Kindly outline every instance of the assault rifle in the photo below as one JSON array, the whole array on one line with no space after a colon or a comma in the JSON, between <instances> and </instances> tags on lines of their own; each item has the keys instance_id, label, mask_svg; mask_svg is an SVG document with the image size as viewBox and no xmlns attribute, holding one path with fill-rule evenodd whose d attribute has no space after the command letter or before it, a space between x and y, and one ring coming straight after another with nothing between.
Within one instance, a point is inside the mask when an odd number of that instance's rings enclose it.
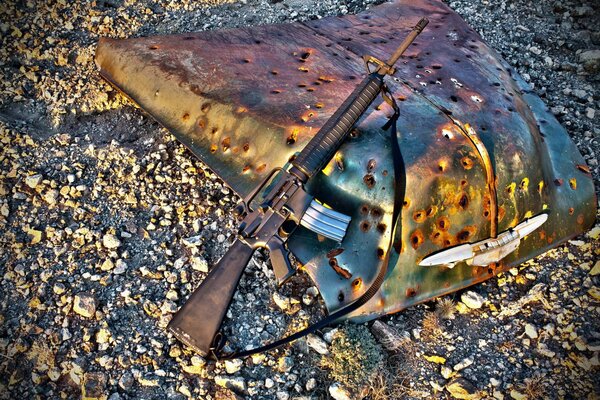
<instances>
[{"instance_id":1,"label":"assault rifle","mask_svg":"<svg viewBox=\"0 0 600 400\"><path fill-rule=\"evenodd\" d=\"M292 162L290 169L275 168L261 184L236 206L234 213L241 221L236 239L224 255L169 323L168 328L176 337L202 355L214 354L218 344L215 340L244 269L257 248L267 248L278 283L282 284L295 273L286 244L287 239L300 224L321 235L336 241L342 241L351 218L322 205L304 190L304 184L329 162L358 121L383 89L385 75L392 75L395 71L393 65L427 25L428 20L423 17L389 59L385 62L369 57L366 61L377 65L377 70L369 73ZM251 208L253 202L262 191L270 186L259 207ZM299 337L305 330L274 344L279 345ZM251 355L253 351L247 351L235 356ZM371 287L368 296L372 296L375 288ZM362 297L362 305L367 301L366 294ZM261 351L275 346L267 346L256 350ZM352 304L356 310L359 301Z\"/></svg>"}]
</instances>

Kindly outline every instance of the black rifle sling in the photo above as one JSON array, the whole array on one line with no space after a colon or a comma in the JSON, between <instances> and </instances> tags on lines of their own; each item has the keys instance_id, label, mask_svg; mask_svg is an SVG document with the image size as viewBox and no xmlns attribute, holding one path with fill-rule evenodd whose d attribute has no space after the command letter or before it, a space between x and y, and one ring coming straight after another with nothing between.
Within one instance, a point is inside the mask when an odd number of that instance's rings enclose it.
<instances>
[{"instance_id":1,"label":"black rifle sling","mask_svg":"<svg viewBox=\"0 0 600 400\"><path fill-rule=\"evenodd\" d=\"M382 98L393 108L394 113L381 129L389 130L393 156L395 188L392 222L389 246L376 278L365 293L352 303L315 323L302 330L263 346L248 350L237 352L223 353L222 349L226 341L224 336L220 333L216 335L211 350L212 357L216 360L225 360L245 357L277 348L323 328L333 323L340 318L358 309L367 303L377 292L381 286L387 274L390 256L392 251L399 211L402 208L397 205L402 204L404 193L403 188L405 184L399 180L403 178L404 168L397 137L397 128L396 123L399 116L399 109L388 88L384 85L382 89Z\"/></svg>"}]
</instances>

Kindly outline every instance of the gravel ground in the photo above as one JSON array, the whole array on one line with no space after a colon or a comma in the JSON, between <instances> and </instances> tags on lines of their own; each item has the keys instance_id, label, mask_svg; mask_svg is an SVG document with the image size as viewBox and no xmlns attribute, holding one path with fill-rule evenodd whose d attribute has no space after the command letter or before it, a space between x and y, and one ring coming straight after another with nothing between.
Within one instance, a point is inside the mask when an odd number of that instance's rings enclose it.
<instances>
[{"instance_id":1,"label":"gravel ground","mask_svg":"<svg viewBox=\"0 0 600 400\"><path fill-rule=\"evenodd\" d=\"M369 1L336 2L303 0L222 2L101 0L85 3L5 2L0 7L0 130L0 262L3 270L0 285L0 393L2 398L105 398L116 399L255 398L357 398L367 393L371 398L557 398L594 399L600 397L600 277L600 227L518 268L471 289L364 326L345 325L272 352L241 361L208 363L181 346L163 330L168 320L223 252L234 225L230 211L238 198L174 138L99 78L92 59L98 36L126 37L302 20L362 11L373 3ZM592 3L555 0L479 1L448 2L528 80L564 125L586 159L599 189L600 47L600 16ZM264 253L256 255L243 278L227 326L239 346L258 343L303 325L323 311L307 278L300 276L276 294Z\"/></svg>"}]
</instances>

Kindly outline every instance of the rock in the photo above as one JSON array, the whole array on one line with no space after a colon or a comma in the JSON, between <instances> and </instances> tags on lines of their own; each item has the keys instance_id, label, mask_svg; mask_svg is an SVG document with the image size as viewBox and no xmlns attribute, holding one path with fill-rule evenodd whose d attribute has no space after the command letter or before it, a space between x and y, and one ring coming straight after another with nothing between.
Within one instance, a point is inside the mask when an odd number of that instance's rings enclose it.
<instances>
[{"instance_id":1,"label":"rock","mask_svg":"<svg viewBox=\"0 0 600 400\"><path fill-rule=\"evenodd\" d=\"M227 373L229 374L233 374L239 371L243 365L243 361L240 359L235 359L233 360L226 360L225 363L225 368Z\"/></svg>"},{"instance_id":2,"label":"rock","mask_svg":"<svg viewBox=\"0 0 600 400\"><path fill-rule=\"evenodd\" d=\"M528 398L529 397L525 394L521 393L515 389L512 389L510 393L511 398L515 399L516 400L527 400Z\"/></svg>"},{"instance_id":3,"label":"rock","mask_svg":"<svg viewBox=\"0 0 600 400\"><path fill-rule=\"evenodd\" d=\"M583 52L579 54L579 60L583 67L586 72L591 73L595 73L600 72L600 50L589 50Z\"/></svg>"},{"instance_id":4,"label":"rock","mask_svg":"<svg viewBox=\"0 0 600 400\"><path fill-rule=\"evenodd\" d=\"M100 269L103 271L109 271L113 269L114 268L114 264L111 259L107 259L101 264Z\"/></svg>"},{"instance_id":5,"label":"rock","mask_svg":"<svg viewBox=\"0 0 600 400\"><path fill-rule=\"evenodd\" d=\"M328 349L327 344L324 340L317 336L313 334L309 334L306 339L308 346L314 350L318 353L322 355L326 355L330 354Z\"/></svg>"},{"instance_id":6,"label":"rock","mask_svg":"<svg viewBox=\"0 0 600 400\"><path fill-rule=\"evenodd\" d=\"M207 262L204 258L200 257L192 257L191 261L192 267L192 269L201 272L206 273L209 271Z\"/></svg>"},{"instance_id":7,"label":"rock","mask_svg":"<svg viewBox=\"0 0 600 400\"><path fill-rule=\"evenodd\" d=\"M57 203L59 193L57 190L53 189L52 189L45 193L43 197L45 201L51 205L53 205Z\"/></svg>"},{"instance_id":8,"label":"rock","mask_svg":"<svg viewBox=\"0 0 600 400\"><path fill-rule=\"evenodd\" d=\"M331 385L330 385L328 389L329 393L333 399L338 400L352 400L352 397L349 391L345 388L339 383L335 383Z\"/></svg>"},{"instance_id":9,"label":"rock","mask_svg":"<svg viewBox=\"0 0 600 400\"><path fill-rule=\"evenodd\" d=\"M292 357L286 357L288 356L279 358L278 363L278 367L277 369L281 372L289 372L292 368L294 364L294 361Z\"/></svg>"},{"instance_id":10,"label":"rock","mask_svg":"<svg viewBox=\"0 0 600 400\"><path fill-rule=\"evenodd\" d=\"M453 370L450 367L443 365L440 370L441 375L445 378L443 379L450 379L454 374Z\"/></svg>"},{"instance_id":11,"label":"rock","mask_svg":"<svg viewBox=\"0 0 600 400\"><path fill-rule=\"evenodd\" d=\"M118 275L125 273L125 272L127 268L127 264L121 259L120 259L116 261L116 266L112 272L113 274Z\"/></svg>"},{"instance_id":12,"label":"rock","mask_svg":"<svg viewBox=\"0 0 600 400\"><path fill-rule=\"evenodd\" d=\"M317 383L315 378L310 378L307 382L305 386L306 390L309 392L313 391L316 387Z\"/></svg>"},{"instance_id":13,"label":"rock","mask_svg":"<svg viewBox=\"0 0 600 400\"><path fill-rule=\"evenodd\" d=\"M315 298L318 294L318 291L316 287L312 286L307 289L304 294L302 298L303 303L308 306L312 304L313 303Z\"/></svg>"},{"instance_id":14,"label":"rock","mask_svg":"<svg viewBox=\"0 0 600 400\"><path fill-rule=\"evenodd\" d=\"M473 364L474 361L473 358L469 357L467 357L454 366L453 368L455 371L459 371Z\"/></svg>"},{"instance_id":15,"label":"rock","mask_svg":"<svg viewBox=\"0 0 600 400\"><path fill-rule=\"evenodd\" d=\"M82 388L82 399L85 400L102 399L104 395L105 386L107 382L107 376L103 373L97 372L95 373L85 373Z\"/></svg>"},{"instance_id":16,"label":"rock","mask_svg":"<svg viewBox=\"0 0 600 400\"><path fill-rule=\"evenodd\" d=\"M273 380L269 378L266 378L265 380L265 384L264 384L267 389L272 388L274 385L275 384Z\"/></svg>"},{"instance_id":17,"label":"rock","mask_svg":"<svg viewBox=\"0 0 600 400\"><path fill-rule=\"evenodd\" d=\"M485 300L484 299L481 295L477 293L472 291L468 291L468 292L462 294L461 297L461 301L468 307L472 309L478 309L482 307Z\"/></svg>"},{"instance_id":18,"label":"rock","mask_svg":"<svg viewBox=\"0 0 600 400\"><path fill-rule=\"evenodd\" d=\"M87 318L91 318L95 316L96 308L96 301L94 297L90 294L86 293L80 293L75 296L73 304L73 311L82 316Z\"/></svg>"},{"instance_id":19,"label":"rock","mask_svg":"<svg viewBox=\"0 0 600 400\"><path fill-rule=\"evenodd\" d=\"M246 383L243 377L215 376L215 383L220 386L239 392L244 392L246 389Z\"/></svg>"},{"instance_id":20,"label":"rock","mask_svg":"<svg viewBox=\"0 0 600 400\"><path fill-rule=\"evenodd\" d=\"M115 235L111 234L105 234L103 237L103 244L105 248L110 249L115 249L121 246L121 242L120 241Z\"/></svg>"},{"instance_id":21,"label":"rock","mask_svg":"<svg viewBox=\"0 0 600 400\"><path fill-rule=\"evenodd\" d=\"M102 328L97 331L96 336L96 342L101 344L106 343L110 341L111 334L109 330L104 328Z\"/></svg>"},{"instance_id":22,"label":"rock","mask_svg":"<svg viewBox=\"0 0 600 400\"><path fill-rule=\"evenodd\" d=\"M589 273L590 275L595 276L599 274L600 274L600 260L595 262L594 266Z\"/></svg>"},{"instance_id":23,"label":"rock","mask_svg":"<svg viewBox=\"0 0 600 400\"><path fill-rule=\"evenodd\" d=\"M576 97L582 100L586 100L588 98L588 94L586 91L579 89L577 89L572 91L572 94Z\"/></svg>"},{"instance_id":24,"label":"rock","mask_svg":"<svg viewBox=\"0 0 600 400\"><path fill-rule=\"evenodd\" d=\"M371 331L373 335L376 339L386 350L391 351L396 351L400 347L407 341L411 339L407 336L403 336L396 330L387 324L380 321L376 320L371 327Z\"/></svg>"},{"instance_id":25,"label":"rock","mask_svg":"<svg viewBox=\"0 0 600 400\"><path fill-rule=\"evenodd\" d=\"M130 391L133 387L135 381L133 376L130 371L126 371L119 379L118 383L119 387L125 391Z\"/></svg>"},{"instance_id":26,"label":"rock","mask_svg":"<svg viewBox=\"0 0 600 400\"><path fill-rule=\"evenodd\" d=\"M34 174L36 175L31 175L26 177L25 180L26 185L31 188L34 189L38 186L42 179L42 175L40 174Z\"/></svg>"},{"instance_id":27,"label":"rock","mask_svg":"<svg viewBox=\"0 0 600 400\"><path fill-rule=\"evenodd\" d=\"M323 334L323 338L327 343L331 344L333 340L333 338L337 332L338 330L338 328L334 328L327 331Z\"/></svg>"},{"instance_id":28,"label":"rock","mask_svg":"<svg viewBox=\"0 0 600 400\"><path fill-rule=\"evenodd\" d=\"M454 398L459 399L475 400L481 398L475 386L470 382L464 378L460 377L453 380L445 387L448 391Z\"/></svg>"},{"instance_id":29,"label":"rock","mask_svg":"<svg viewBox=\"0 0 600 400\"><path fill-rule=\"evenodd\" d=\"M590 119L594 119L595 115L595 109L591 108L587 107L589 108L586 108L586 117Z\"/></svg>"},{"instance_id":30,"label":"rock","mask_svg":"<svg viewBox=\"0 0 600 400\"><path fill-rule=\"evenodd\" d=\"M525 333L529 338L534 339L538 337L538 333L537 330L535 326L529 323L525 325Z\"/></svg>"},{"instance_id":31,"label":"rock","mask_svg":"<svg viewBox=\"0 0 600 400\"><path fill-rule=\"evenodd\" d=\"M276 392L276 398L279 400L288 400L290 397L289 393L284 391L280 391Z\"/></svg>"},{"instance_id":32,"label":"rock","mask_svg":"<svg viewBox=\"0 0 600 400\"><path fill-rule=\"evenodd\" d=\"M273 300L278 307L283 311L286 311L290 306L290 299L287 297L283 296L277 292L273 293Z\"/></svg>"}]
</instances>

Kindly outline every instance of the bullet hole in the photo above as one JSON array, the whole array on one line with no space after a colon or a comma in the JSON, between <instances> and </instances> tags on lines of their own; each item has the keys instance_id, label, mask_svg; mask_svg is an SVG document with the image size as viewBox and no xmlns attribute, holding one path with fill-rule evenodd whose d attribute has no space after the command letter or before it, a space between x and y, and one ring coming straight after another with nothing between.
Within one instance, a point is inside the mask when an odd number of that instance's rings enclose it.
<instances>
[{"instance_id":1,"label":"bullet hole","mask_svg":"<svg viewBox=\"0 0 600 400\"><path fill-rule=\"evenodd\" d=\"M450 239L445 239L444 241L444 245L447 247L451 245L452 243Z\"/></svg>"},{"instance_id":2,"label":"bullet hole","mask_svg":"<svg viewBox=\"0 0 600 400\"><path fill-rule=\"evenodd\" d=\"M201 118L199 119L197 124L199 128L204 129L206 126L207 122L205 118Z\"/></svg>"},{"instance_id":3,"label":"bullet hole","mask_svg":"<svg viewBox=\"0 0 600 400\"><path fill-rule=\"evenodd\" d=\"M323 82L328 83L332 82L333 80L334 79L324 76L320 76L318 79Z\"/></svg>"},{"instance_id":4,"label":"bullet hole","mask_svg":"<svg viewBox=\"0 0 600 400\"><path fill-rule=\"evenodd\" d=\"M375 169L376 165L377 164L375 159L370 159L367 164L367 170L368 172L372 172Z\"/></svg>"},{"instance_id":5,"label":"bullet hole","mask_svg":"<svg viewBox=\"0 0 600 400\"><path fill-rule=\"evenodd\" d=\"M569 184L572 190L576 190L577 188L577 180L575 178L571 178L569 181Z\"/></svg>"},{"instance_id":6,"label":"bullet hole","mask_svg":"<svg viewBox=\"0 0 600 400\"><path fill-rule=\"evenodd\" d=\"M338 153L334 159L335 164L338 170L343 172L345 169L344 160L342 155Z\"/></svg>"},{"instance_id":7,"label":"bullet hole","mask_svg":"<svg viewBox=\"0 0 600 400\"><path fill-rule=\"evenodd\" d=\"M260 40L255 40L254 43L258 45L262 43Z\"/></svg>"},{"instance_id":8,"label":"bullet hole","mask_svg":"<svg viewBox=\"0 0 600 400\"><path fill-rule=\"evenodd\" d=\"M403 204L403 208L408 208L410 205L410 199L406 198L405 200L404 198Z\"/></svg>"},{"instance_id":9,"label":"bullet hole","mask_svg":"<svg viewBox=\"0 0 600 400\"><path fill-rule=\"evenodd\" d=\"M156 45L152 45L148 47L150 48L148 49L152 50L156 50L160 47Z\"/></svg>"},{"instance_id":10,"label":"bullet hole","mask_svg":"<svg viewBox=\"0 0 600 400\"><path fill-rule=\"evenodd\" d=\"M324 104L322 103L316 103L315 106L315 108L320 109L324 107Z\"/></svg>"},{"instance_id":11,"label":"bullet hole","mask_svg":"<svg viewBox=\"0 0 600 400\"><path fill-rule=\"evenodd\" d=\"M413 213L413 217L414 221L418 223L422 223L426 218L426 213L424 210L420 210Z\"/></svg>"},{"instance_id":12,"label":"bullet hole","mask_svg":"<svg viewBox=\"0 0 600 400\"><path fill-rule=\"evenodd\" d=\"M474 225L472 226L468 226L464 228L460 231L457 233L456 238L459 243L463 243L468 241L475 233L477 229Z\"/></svg>"},{"instance_id":13,"label":"bullet hole","mask_svg":"<svg viewBox=\"0 0 600 400\"><path fill-rule=\"evenodd\" d=\"M332 257L329 260L329 264L332 268L333 267L337 265L337 261L336 258Z\"/></svg>"},{"instance_id":14,"label":"bullet hole","mask_svg":"<svg viewBox=\"0 0 600 400\"><path fill-rule=\"evenodd\" d=\"M447 169L447 162L444 160L443 160L438 163L438 171L443 172Z\"/></svg>"},{"instance_id":15,"label":"bullet hole","mask_svg":"<svg viewBox=\"0 0 600 400\"><path fill-rule=\"evenodd\" d=\"M485 210L483 213L483 216L487 218L490 216L490 212L489 210Z\"/></svg>"},{"instance_id":16,"label":"bullet hole","mask_svg":"<svg viewBox=\"0 0 600 400\"><path fill-rule=\"evenodd\" d=\"M378 232L382 234L385 233L387 226L387 225L383 223L379 223L377 226L377 228Z\"/></svg>"},{"instance_id":17,"label":"bullet hole","mask_svg":"<svg viewBox=\"0 0 600 400\"><path fill-rule=\"evenodd\" d=\"M387 170L383 170L382 173L382 174L384 177L388 175L388 171Z\"/></svg>"},{"instance_id":18,"label":"bullet hole","mask_svg":"<svg viewBox=\"0 0 600 400\"><path fill-rule=\"evenodd\" d=\"M524 177L520 183L520 189L523 191L527 191L529 183L529 179Z\"/></svg>"},{"instance_id":19,"label":"bullet hole","mask_svg":"<svg viewBox=\"0 0 600 400\"><path fill-rule=\"evenodd\" d=\"M466 179L465 181L464 179L460 181L460 185L462 188L466 187L468 183Z\"/></svg>"},{"instance_id":20,"label":"bullet hole","mask_svg":"<svg viewBox=\"0 0 600 400\"><path fill-rule=\"evenodd\" d=\"M432 68L436 70L438 70L442 68L442 65L437 64L433 64L435 65L432 65Z\"/></svg>"},{"instance_id":21,"label":"bullet hole","mask_svg":"<svg viewBox=\"0 0 600 400\"><path fill-rule=\"evenodd\" d=\"M340 291L338 295L338 300L339 302L343 302L345 297L343 292Z\"/></svg>"},{"instance_id":22,"label":"bullet hole","mask_svg":"<svg viewBox=\"0 0 600 400\"><path fill-rule=\"evenodd\" d=\"M436 214L438 209L437 206L433 205L434 206L430 206L426 211L426 215L428 218L431 217Z\"/></svg>"},{"instance_id":23,"label":"bullet hole","mask_svg":"<svg viewBox=\"0 0 600 400\"><path fill-rule=\"evenodd\" d=\"M333 249L326 253L326 257L331 259L332 258L337 256L343 253L344 252L344 248L335 248L337 249Z\"/></svg>"},{"instance_id":24,"label":"bullet hole","mask_svg":"<svg viewBox=\"0 0 600 400\"><path fill-rule=\"evenodd\" d=\"M249 143L245 143L242 148L243 148L244 153L245 152L248 152L250 147Z\"/></svg>"},{"instance_id":25,"label":"bullet hole","mask_svg":"<svg viewBox=\"0 0 600 400\"><path fill-rule=\"evenodd\" d=\"M366 185L369 189L372 189L374 186L376 182L375 178L372 174L368 174L364 176L363 180Z\"/></svg>"},{"instance_id":26,"label":"bullet hole","mask_svg":"<svg viewBox=\"0 0 600 400\"><path fill-rule=\"evenodd\" d=\"M378 207L375 207L371 209L371 215L376 219L377 219L381 218L383 214L383 210Z\"/></svg>"},{"instance_id":27,"label":"bullet hole","mask_svg":"<svg viewBox=\"0 0 600 400\"><path fill-rule=\"evenodd\" d=\"M383 249L379 247L377 250L377 256L379 259L383 259L385 255L385 253L384 249Z\"/></svg>"},{"instance_id":28,"label":"bullet hole","mask_svg":"<svg viewBox=\"0 0 600 400\"><path fill-rule=\"evenodd\" d=\"M448 230L450 226L450 222L448 218L449 217L443 217L439 218L437 222L437 227L442 231L446 231Z\"/></svg>"},{"instance_id":29,"label":"bullet hole","mask_svg":"<svg viewBox=\"0 0 600 400\"><path fill-rule=\"evenodd\" d=\"M352 138L357 138L359 135L359 131L356 129L352 129L352 130L349 135Z\"/></svg>"},{"instance_id":30,"label":"bullet hole","mask_svg":"<svg viewBox=\"0 0 600 400\"><path fill-rule=\"evenodd\" d=\"M218 149L218 146L216 144L212 144L210 150L211 153L215 153Z\"/></svg>"},{"instance_id":31,"label":"bullet hole","mask_svg":"<svg viewBox=\"0 0 600 400\"><path fill-rule=\"evenodd\" d=\"M410 241L412 246L415 250L423 243L424 239L422 232L418 229L412 233L410 237Z\"/></svg>"},{"instance_id":32,"label":"bullet hole","mask_svg":"<svg viewBox=\"0 0 600 400\"><path fill-rule=\"evenodd\" d=\"M183 121L188 121L190 117L189 113L184 113L182 117Z\"/></svg>"},{"instance_id":33,"label":"bullet hole","mask_svg":"<svg viewBox=\"0 0 600 400\"><path fill-rule=\"evenodd\" d=\"M558 186L562 186L563 182L564 182L563 179L558 178L554 180L555 185Z\"/></svg>"},{"instance_id":34,"label":"bullet hole","mask_svg":"<svg viewBox=\"0 0 600 400\"><path fill-rule=\"evenodd\" d=\"M451 97L450 95L450 100L453 102L458 102L458 100L457 96L453 95Z\"/></svg>"},{"instance_id":35,"label":"bullet hole","mask_svg":"<svg viewBox=\"0 0 600 400\"><path fill-rule=\"evenodd\" d=\"M366 214L369 212L369 209L367 205L362 205L360 210L361 214L365 215Z\"/></svg>"},{"instance_id":36,"label":"bullet hole","mask_svg":"<svg viewBox=\"0 0 600 400\"><path fill-rule=\"evenodd\" d=\"M305 67L299 67L298 70L304 72L304 73L308 73L309 71L309 69Z\"/></svg>"},{"instance_id":37,"label":"bullet hole","mask_svg":"<svg viewBox=\"0 0 600 400\"><path fill-rule=\"evenodd\" d=\"M242 62L242 63L247 64L251 62L251 60L246 58L247 59L243 59Z\"/></svg>"},{"instance_id":38,"label":"bullet hole","mask_svg":"<svg viewBox=\"0 0 600 400\"><path fill-rule=\"evenodd\" d=\"M417 292L414 288L407 288L406 291L406 297L411 298L415 296L416 296Z\"/></svg>"},{"instance_id":39,"label":"bullet hole","mask_svg":"<svg viewBox=\"0 0 600 400\"><path fill-rule=\"evenodd\" d=\"M461 159L461 163L464 169L469 170L473 167L473 161L467 156L466 156Z\"/></svg>"},{"instance_id":40,"label":"bullet hole","mask_svg":"<svg viewBox=\"0 0 600 400\"><path fill-rule=\"evenodd\" d=\"M271 73L273 75L278 75L279 72L275 70L272 70Z\"/></svg>"},{"instance_id":41,"label":"bullet hole","mask_svg":"<svg viewBox=\"0 0 600 400\"><path fill-rule=\"evenodd\" d=\"M282 92L281 90L275 89L276 90L272 90L271 93L274 94L278 94Z\"/></svg>"},{"instance_id":42,"label":"bullet hole","mask_svg":"<svg viewBox=\"0 0 600 400\"><path fill-rule=\"evenodd\" d=\"M570 209L569 207L568 213L569 211L569 215L573 215L574 213L574 209L572 206Z\"/></svg>"},{"instance_id":43,"label":"bullet hole","mask_svg":"<svg viewBox=\"0 0 600 400\"><path fill-rule=\"evenodd\" d=\"M316 90L313 88L307 88L307 90L306 88L307 92L312 92Z\"/></svg>"},{"instance_id":44,"label":"bullet hole","mask_svg":"<svg viewBox=\"0 0 600 400\"><path fill-rule=\"evenodd\" d=\"M251 169L250 165L245 165L243 168L242 172L245 173L246 173Z\"/></svg>"},{"instance_id":45,"label":"bullet hole","mask_svg":"<svg viewBox=\"0 0 600 400\"><path fill-rule=\"evenodd\" d=\"M264 172L266 168L266 164L262 163L264 164L259 165L256 169L256 172L260 174L260 173Z\"/></svg>"},{"instance_id":46,"label":"bullet hole","mask_svg":"<svg viewBox=\"0 0 600 400\"><path fill-rule=\"evenodd\" d=\"M211 131L211 135L212 133L213 135L217 133L218 132L218 128L217 127L213 127Z\"/></svg>"},{"instance_id":47,"label":"bullet hole","mask_svg":"<svg viewBox=\"0 0 600 400\"><path fill-rule=\"evenodd\" d=\"M404 96L398 96L396 99L399 101L404 102L402 101L406 101L406 97Z\"/></svg>"},{"instance_id":48,"label":"bullet hole","mask_svg":"<svg viewBox=\"0 0 600 400\"><path fill-rule=\"evenodd\" d=\"M231 141L229 137L226 137L221 143L222 147L222 151L225 152L230 148Z\"/></svg>"},{"instance_id":49,"label":"bullet hole","mask_svg":"<svg viewBox=\"0 0 600 400\"><path fill-rule=\"evenodd\" d=\"M292 145L296 143L297 139L297 135L298 135L297 131L292 131L289 135L286 140L286 144L288 145Z\"/></svg>"},{"instance_id":50,"label":"bullet hole","mask_svg":"<svg viewBox=\"0 0 600 400\"><path fill-rule=\"evenodd\" d=\"M370 228L371 225L370 224L368 221L363 221L362 223L361 221L360 227L361 231L366 232L368 232Z\"/></svg>"},{"instance_id":51,"label":"bullet hole","mask_svg":"<svg viewBox=\"0 0 600 400\"><path fill-rule=\"evenodd\" d=\"M309 52L305 52L301 55L301 59L304 60L308 59L310 55L310 53Z\"/></svg>"},{"instance_id":52,"label":"bullet hole","mask_svg":"<svg viewBox=\"0 0 600 400\"><path fill-rule=\"evenodd\" d=\"M360 278L356 278L352 283L353 288L354 290L358 290L362 285L362 279Z\"/></svg>"},{"instance_id":53,"label":"bullet hole","mask_svg":"<svg viewBox=\"0 0 600 400\"><path fill-rule=\"evenodd\" d=\"M509 184L506 189L506 193L509 195L512 195L514 193L516 186L517 185L513 182L514 183Z\"/></svg>"},{"instance_id":54,"label":"bullet hole","mask_svg":"<svg viewBox=\"0 0 600 400\"><path fill-rule=\"evenodd\" d=\"M463 193L458 200L458 204L463 210L467 208L469 203L469 199L466 193Z\"/></svg>"},{"instance_id":55,"label":"bullet hole","mask_svg":"<svg viewBox=\"0 0 600 400\"><path fill-rule=\"evenodd\" d=\"M308 85L304 84L298 84L297 87L302 88L304 88Z\"/></svg>"}]
</instances>

